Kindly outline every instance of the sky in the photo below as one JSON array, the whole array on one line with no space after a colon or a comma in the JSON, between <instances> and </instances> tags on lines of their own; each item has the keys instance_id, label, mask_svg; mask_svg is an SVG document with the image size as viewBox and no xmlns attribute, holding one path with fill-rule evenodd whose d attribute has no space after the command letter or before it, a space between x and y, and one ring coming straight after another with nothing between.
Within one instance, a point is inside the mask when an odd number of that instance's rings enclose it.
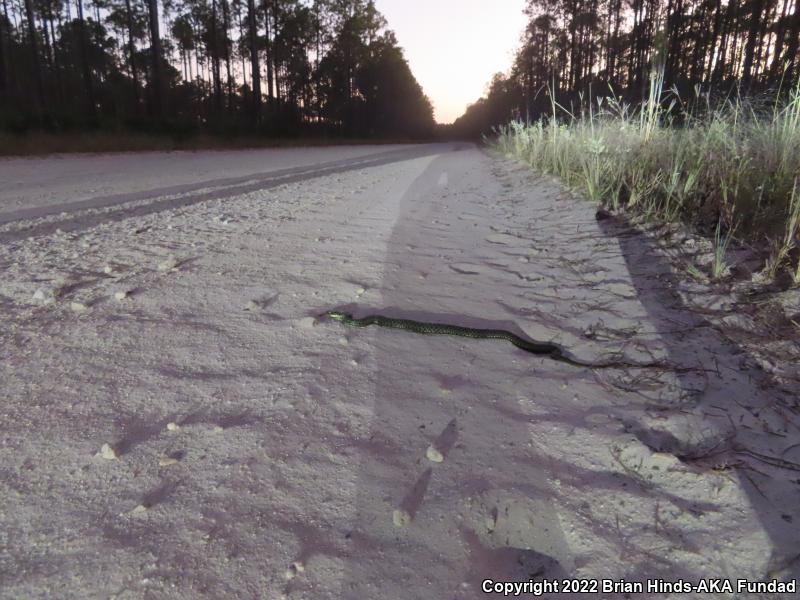
<instances>
[{"instance_id":1,"label":"sky","mask_svg":"<svg viewBox=\"0 0 800 600\"><path fill-rule=\"evenodd\" d=\"M376 0L376 6L388 21L388 27L394 31L417 80L433 103L437 122L450 123L462 114L468 105L481 97L495 72L509 70L526 20L522 12L526 0Z\"/></svg>"}]
</instances>

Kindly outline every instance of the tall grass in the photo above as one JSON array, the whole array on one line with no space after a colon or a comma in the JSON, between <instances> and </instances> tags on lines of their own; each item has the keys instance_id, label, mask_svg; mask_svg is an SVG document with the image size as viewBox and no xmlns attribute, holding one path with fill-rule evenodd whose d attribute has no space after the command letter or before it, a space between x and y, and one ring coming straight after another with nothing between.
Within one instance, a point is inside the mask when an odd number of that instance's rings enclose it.
<instances>
[{"instance_id":1,"label":"tall grass","mask_svg":"<svg viewBox=\"0 0 800 600\"><path fill-rule=\"evenodd\" d=\"M689 222L710 235L716 228L716 239L726 239L734 230L739 238L769 241L774 250L766 266L772 276L788 266L800 284L800 264L790 264L800 236L800 83L780 102L777 98L765 108L737 98L712 107L708 97L695 99L695 109L688 110L674 92L663 91L663 71L651 75L649 96L639 107L632 107L613 98L599 99L577 115L553 102L553 114L529 125L516 121L500 129L496 144L502 151L512 154L542 172L554 174L592 200L618 210L623 208L653 219ZM672 120L679 115L680 125Z\"/></svg>"}]
</instances>

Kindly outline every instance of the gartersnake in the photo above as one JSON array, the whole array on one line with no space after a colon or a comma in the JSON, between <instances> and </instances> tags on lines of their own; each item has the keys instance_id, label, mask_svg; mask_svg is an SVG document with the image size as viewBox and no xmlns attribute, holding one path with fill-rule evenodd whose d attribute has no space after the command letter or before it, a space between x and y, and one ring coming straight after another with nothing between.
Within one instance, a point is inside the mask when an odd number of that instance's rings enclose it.
<instances>
[{"instance_id":1,"label":"gartersnake","mask_svg":"<svg viewBox=\"0 0 800 600\"><path fill-rule=\"evenodd\" d=\"M356 320L351 314L338 311L327 311L325 315L348 326L355 327L364 327L375 325L387 328L400 329L422 334L435 335L448 335L479 339L498 339L505 340L525 351L576 366L591 368L658 368L678 370L694 370L671 366L660 362L640 363L630 363L619 361L600 363L585 362L568 355L566 351L558 344L525 339L509 331L501 329L485 329L386 317L379 315L369 315Z\"/></svg>"}]
</instances>

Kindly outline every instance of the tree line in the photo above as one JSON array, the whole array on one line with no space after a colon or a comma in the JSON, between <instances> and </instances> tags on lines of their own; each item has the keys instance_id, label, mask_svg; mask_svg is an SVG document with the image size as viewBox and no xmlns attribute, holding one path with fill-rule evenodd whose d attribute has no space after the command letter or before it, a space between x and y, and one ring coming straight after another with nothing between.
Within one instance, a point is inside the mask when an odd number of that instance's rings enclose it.
<instances>
[{"instance_id":1,"label":"tree line","mask_svg":"<svg viewBox=\"0 0 800 600\"><path fill-rule=\"evenodd\" d=\"M100 127L179 132L196 130L258 132L280 135L306 134L420 137L431 135L434 125L432 106L412 73L395 36L371 0L2 0L0 19L0 129L23 131L33 128L60 130Z\"/></svg>"},{"instance_id":2,"label":"tree line","mask_svg":"<svg viewBox=\"0 0 800 600\"><path fill-rule=\"evenodd\" d=\"M651 71L663 68L665 89L674 91L684 99L698 92L724 95L733 92L754 96L764 92L790 89L800 78L800 0L529 0L525 12L527 22L510 73L495 75L488 87L487 95L471 106L453 126L461 135L476 135L512 118L533 119L551 110L551 93L557 102L567 108L591 101L596 96L613 96L634 103L647 96Z\"/></svg>"}]
</instances>

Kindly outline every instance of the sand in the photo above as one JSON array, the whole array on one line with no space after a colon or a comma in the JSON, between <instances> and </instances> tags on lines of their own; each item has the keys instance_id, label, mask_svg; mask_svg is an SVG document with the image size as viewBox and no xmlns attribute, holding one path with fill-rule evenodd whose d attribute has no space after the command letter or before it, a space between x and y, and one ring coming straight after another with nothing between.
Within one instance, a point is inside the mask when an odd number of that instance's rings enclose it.
<instances>
[{"instance_id":1,"label":"sand","mask_svg":"<svg viewBox=\"0 0 800 600\"><path fill-rule=\"evenodd\" d=\"M640 232L614 220L596 222L593 207L519 165L469 146L449 145L371 166L207 198L141 215L132 210L153 196L104 211L69 214L70 231L58 231L59 215L0 226L0 279L0 598L485 599L481 582L572 578L616 581L798 578L800 526L797 384L774 354L766 371L748 345L719 324L733 314L731 294L691 280L674 266L675 251L660 234ZM483 327L503 326L536 339L555 341L587 361L619 354L632 361L664 360L683 369L584 369L529 354L501 341L425 336L378 328L350 329L319 315L332 309ZM25 195L2 187L0 206L18 211ZM126 177L98 182L107 195L130 190ZM156 162L166 174L189 158L169 153ZM23 230L45 222L56 224L51 232L25 237ZM331 149L316 151L312 163L344 158ZM174 174L140 189L181 184ZM37 159L38 170L18 177L31 179L53 159ZM194 153L201 165L213 164L212 153ZM624 598L623 592L570 596ZM691 593L662 595L671 598L710 597ZM76 200L68 186L61 201Z\"/></svg>"}]
</instances>

